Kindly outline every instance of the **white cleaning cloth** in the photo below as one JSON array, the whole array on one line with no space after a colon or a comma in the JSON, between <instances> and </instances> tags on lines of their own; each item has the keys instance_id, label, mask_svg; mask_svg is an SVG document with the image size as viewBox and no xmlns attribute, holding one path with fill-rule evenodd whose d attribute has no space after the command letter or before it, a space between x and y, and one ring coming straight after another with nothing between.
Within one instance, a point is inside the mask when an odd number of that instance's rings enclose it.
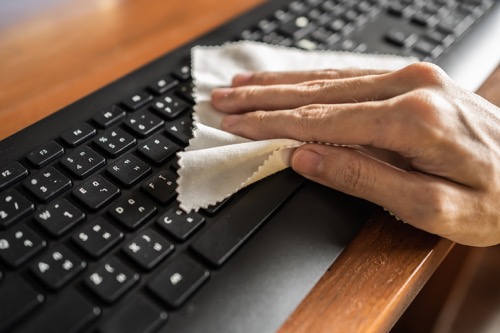
<instances>
[{"instance_id":1,"label":"white cleaning cloth","mask_svg":"<svg viewBox=\"0 0 500 333\"><path fill-rule=\"evenodd\" d=\"M237 74L254 71L280 71L358 68L366 68L386 70L396 70L416 61L416 59L396 56L363 54L328 51L306 51L252 42L237 42L215 47L196 46L192 50L192 75L194 82L195 111L194 116L195 126L194 135L185 151L179 153L179 174L177 191L180 207L186 211L197 210L218 203L242 188L289 166L292 150L304 143L285 138L269 140L254 141L233 135L220 129L222 114L214 109L209 102L212 88L230 86L233 76Z\"/></svg>"}]
</instances>

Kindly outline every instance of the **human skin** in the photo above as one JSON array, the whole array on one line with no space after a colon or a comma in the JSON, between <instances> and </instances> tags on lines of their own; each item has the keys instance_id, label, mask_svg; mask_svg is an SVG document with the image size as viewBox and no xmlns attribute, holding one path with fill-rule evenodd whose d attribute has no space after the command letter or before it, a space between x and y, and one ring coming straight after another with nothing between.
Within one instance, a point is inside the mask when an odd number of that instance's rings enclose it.
<instances>
[{"instance_id":1,"label":"human skin","mask_svg":"<svg viewBox=\"0 0 500 333\"><path fill-rule=\"evenodd\" d=\"M416 63L394 72L362 70L330 70L307 72L266 72L246 73L235 76L231 87L213 89L212 104L218 110L227 113L220 124L224 130L255 140L278 138L290 138L310 143L297 148L291 157L291 167L306 178L354 196L366 199L386 208L405 222L426 231L465 245L486 246L500 244L500 109L473 93L460 88L437 66L426 63ZM352 146L350 148L327 145L317 143L329 143Z\"/></svg>"}]
</instances>

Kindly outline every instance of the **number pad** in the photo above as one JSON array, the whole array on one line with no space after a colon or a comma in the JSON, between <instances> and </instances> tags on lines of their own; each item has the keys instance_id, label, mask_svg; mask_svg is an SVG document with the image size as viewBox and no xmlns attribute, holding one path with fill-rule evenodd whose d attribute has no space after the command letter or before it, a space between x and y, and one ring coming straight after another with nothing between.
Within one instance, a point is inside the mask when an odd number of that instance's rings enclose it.
<instances>
[{"instance_id":1,"label":"number pad","mask_svg":"<svg viewBox=\"0 0 500 333\"><path fill-rule=\"evenodd\" d=\"M92 223L87 224L76 233L72 238L75 243L93 258L98 258L123 238L123 233L101 217L97 217Z\"/></svg>"},{"instance_id":2,"label":"number pad","mask_svg":"<svg viewBox=\"0 0 500 333\"><path fill-rule=\"evenodd\" d=\"M26 179L23 184L27 190L28 190L40 200L44 202L47 202L62 192L71 187L71 181L60 172L55 169L55 168L51 166L46 168L38 173Z\"/></svg>"},{"instance_id":3,"label":"number pad","mask_svg":"<svg viewBox=\"0 0 500 333\"><path fill-rule=\"evenodd\" d=\"M82 179L90 175L96 171L105 164L105 159L100 155L90 148L86 146L79 149L75 150L70 154L61 159L61 164L70 172L76 177Z\"/></svg>"},{"instance_id":4,"label":"number pad","mask_svg":"<svg viewBox=\"0 0 500 333\"><path fill-rule=\"evenodd\" d=\"M112 157L115 157L124 152L130 148L136 143L136 139L122 130L118 128L110 130L99 136L93 140L94 144L100 149Z\"/></svg>"},{"instance_id":5,"label":"number pad","mask_svg":"<svg viewBox=\"0 0 500 333\"><path fill-rule=\"evenodd\" d=\"M169 254L174 250L174 245L159 235L158 233L151 229L142 232L138 235L123 248L124 252L135 262L144 269L150 270Z\"/></svg>"},{"instance_id":6,"label":"number pad","mask_svg":"<svg viewBox=\"0 0 500 333\"><path fill-rule=\"evenodd\" d=\"M34 206L32 202L28 201L25 197L15 190L9 190L0 194L0 227L6 227L12 223L18 220L29 213L34 210Z\"/></svg>"},{"instance_id":7,"label":"number pad","mask_svg":"<svg viewBox=\"0 0 500 333\"><path fill-rule=\"evenodd\" d=\"M12 229L0 235L0 258L11 267L17 267L37 253L46 246L46 241L41 238L26 226L23 225Z\"/></svg>"},{"instance_id":8,"label":"number pad","mask_svg":"<svg viewBox=\"0 0 500 333\"><path fill-rule=\"evenodd\" d=\"M64 246L60 246L58 249L50 251L43 256L32 265L31 270L35 276L39 279L48 287L55 290L60 288L85 268L86 263Z\"/></svg>"},{"instance_id":9,"label":"number pad","mask_svg":"<svg viewBox=\"0 0 500 333\"><path fill-rule=\"evenodd\" d=\"M79 187L73 190L73 195L90 210L96 211L105 205L117 196L119 195L120 191L118 188L102 177L103 176L98 175L90 179Z\"/></svg>"},{"instance_id":10,"label":"number pad","mask_svg":"<svg viewBox=\"0 0 500 333\"><path fill-rule=\"evenodd\" d=\"M93 271L84 281L85 285L90 289L105 302L110 303L115 301L136 283L139 279L139 274L129 269L120 261L116 258L109 258L107 261Z\"/></svg>"}]
</instances>

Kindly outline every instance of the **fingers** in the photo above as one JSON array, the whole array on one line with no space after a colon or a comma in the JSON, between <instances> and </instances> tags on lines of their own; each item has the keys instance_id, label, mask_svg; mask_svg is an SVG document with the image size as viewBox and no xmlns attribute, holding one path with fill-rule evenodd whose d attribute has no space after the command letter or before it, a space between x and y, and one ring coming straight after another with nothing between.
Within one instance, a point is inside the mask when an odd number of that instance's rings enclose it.
<instances>
[{"instance_id":1,"label":"fingers","mask_svg":"<svg viewBox=\"0 0 500 333\"><path fill-rule=\"evenodd\" d=\"M212 105L220 111L230 113L239 113L257 110L268 110L289 109L311 104L331 104L360 102L374 100L383 100L403 93L409 90L408 84L403 84L394 79L389 73L379 75L371 75L334 80L316 80L293 84L257 85L247 85L234 88L221 88L212 90Z\"/></svg>"},{"instance_id":2,"label":"fingers","mask_svg":"<svg viewBox=\"0 0 500 333\"><path fill-rule=\"evenodd\" d=\"M388 72L383 70L359 69L344 69L340 70L332 69L327 70L305 71L279 72L256 72L239 74L234 77L231 86L236 87L248 85L267 85L288 84L292 84L315 80L342 79L370 75L376 75L386 73Z\"/></svg>"}]
</instances>

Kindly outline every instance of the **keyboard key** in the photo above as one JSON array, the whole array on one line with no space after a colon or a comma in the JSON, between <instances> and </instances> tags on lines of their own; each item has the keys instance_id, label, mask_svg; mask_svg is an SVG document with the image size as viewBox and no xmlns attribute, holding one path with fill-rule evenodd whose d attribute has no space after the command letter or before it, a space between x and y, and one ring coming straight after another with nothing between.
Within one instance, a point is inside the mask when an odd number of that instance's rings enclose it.
<instances>
[{"instance_id":1,"label":"keyboard key","mask_svg":"<svg viewBox=\"0 0 500 333\"><path fill-rule=\"evenodd\" d=\"M106 162L104 158L99 154L87 146L85 146L74 150L70 153L63 157L60 162L62 166L76 177L80 179L86 178L104 166Z\"/></svg>"},{"instance_id":2,"label":"keyboard key","mask_svg":"<svg viewBox=\"0 0 500 333\"><path fill-rule=\"evenodd\" d=\"M189 237L198 229L204 224L205 220L201 215L194 212L186 213L182 210L176 206L175 206L158 218L157 223L160 227L179 240L184 241Z\"/></svg>"},{"instance_id":3,"label":"keyboard key","mask_svg":"<svg viewBox=\"0 0 500 333\"><path fill-rule=\"evenodd\" d=\"M44 302L44 296L35 290L18 277L12 276L6 279L0 286L0 312L2 320L0 320L0 332L5 332L16 322L22 319L29 313Z\"/></svg>"},{"instance_id":4,"label":"keyboard key","mask_svg":"<svg viewBox=\"0 0 500 333\"><path fill-rule=\"evenodd\" d=\"M185 102L178 97L176 97L173 93L169 93L168 95L160 97L154 101L151 107L153 110L166 119L172 119L176 117L180 114L188 110L188 108L191 106Z\"/></svg>"},{"instance_id":5,"label":"keyboard key","mask_svg":"<svg viewBox=\"0 0 500 333\"><path fill-rule=\"evenodd\" d=\"M11 229L0 235L0 259L11 267L18 267L43 249L46 245L46 241L44 240L28 227L25 224Z\"/></svg>"},{"instance_id":6,"label":"keyboard key","mask_svg":"<svg viewBox=\"0 0 500 333\"><path fill-rule=\"evenodd\" d=\"M59 289L73 278L86 267L86 263L78 257L66 247L61 245L56 249L44 254L41 258L38 259L32 264L31 269L34 275L48 287L54 290Z\"/></svg>"},{"instance_id":7,"label":"keyboard key","mask_svg":"<svg viewBox=\"0 0 500 333\"><path fill-rule=\"evenodd\" d=\"M51 141L45 144L33 151L27 155L27 159L35 166L39 168L53 161L64 154L64 149L60 145L53 141Z\"/></svg>"},{"instance_id":8,"label":"keyboard key","mask_svg":"<svg viewBox=\"0 0 500 333\"><path fill-rule=\"evenodd\" d=\"M116 205L112 206L109 210L110 215L124 226L130 229L135 229L141 225L151 217L156 211L156 206L148 199L138 192L134 192L133 194L120 200Z\"/></svg>"},{"instance_id":9,"label":"keyboard key","mask_svg":"<svg viewBox=\"0 0 500 333\"><path fill-rule=\"evenodd\" d=\"M124 124L132 131L139 136L144 137L148 136L161 127L164 123L164 121L151 113L150 111L146 110L142 110L132 114L124 120Z\"/></svg>"},{"instance_id":10,"label":"keyboard key","mask_svg":"<svg viewBox=\"0 0 500 333\"><path fill-rule=\"evenodd\" d=\"M180 85L178 89L176 91L177 94L191 103L191 105L195 104L194 95L194 85L193 81L187 81Z\"/></svg>"},{"instance_id":11,"label":"keyboard key","mask_svg":"<svg viewBox=\"0 0 500 333\"><path fill-rule=\"evenodd\" d=\"M120 297L136 283L139 279L139 274L126 267L123 263L115 258L113 257L108 259L102 264L91 272L84 280L85 285L91 290L100 298L105 302L112 303Z\"/></svg>"},{"instance_id":12,"label":"keyboard key","mask_svg":"<svg viewBox=\"0 0 500 333\"><path fill-rule=\"evenodd\" d=\"M172 73L172 75L182 81L186 81L190 79L191 79L191 69L189 65L186 64L181 66Z\"/></svg>"},{"instance_id":13,"label":"keyboard key","mask_svg":"<svg viewBox=\"0 0 500 333\"><path fill-rule=\"evenodd\" d=\"M286 35L293 37L293 39L298 40L305 38L309 34L316 29L316 25L314 23L310 22L308 18L304 16L300 16L294 20L292 20L282 25L279 30Z\"/></svg>"},{"instance_id":14,"label":"keyboard key","mask_svg":"<svg viewBox=\"0 0 500 333\"><path fill-rule=\"evenodd\" d=\"M60 172L53 167L49 166L35 174L26 179L23 183L24 187L41 201L43 202L47 202L60 194L71 187L72 183L70 179L65 176Z\"/></svg>"},{"instance_id":15,"label":"keyboard key","mask_svg":"<svg viewBox=\"0 0 500 333\"><path fill-rule=\"evenodd\" d=\"M402 31L394 29L390 29L384 36L385 40L396 46L406 48L410 47L416 42L418 38L416 34L410 33L406 33Z\"/></svg>"},{"instance_id":16,"label":"keyboard key","mask_svg":"<svg viewBox=\"0 0 500 333\"><path fill-rule=\"evenodd\" d=\"M167 264L165 268L151 280L148 286L151 291L170 307L177 308L191 296L209 277L209 271L183 254L175 258Z\"/></svg>"},{"instance_id":17,"label":"keyboard key","mask_svg":"<svg viewBox=\"0 0 500 333\"><path fill-rule=\"evenodd\" d=\"M163 135L159 135L155 137L140 145L137 150L142 155L148 158L148 159L156 164L162 164L168 160L171 156L177 152L180 148L179 146L168 139Z\"/></svg>"},{"instance_id":18,"label":"keyboard key","mask_svg":"<svg viewBox=\"0 0 500 333\"><path fill-rule=\"evenodd\" d=\"M413 49L420 54L433 58L437 58L444 50L444 49L441 45L437 44L434 42L422 39L418 41L415 44Z\"/></svg>"},{"instance_id":19,"label":"keyboard key","mask_svg":"<svg viewBox=\"0 0 500 333\"><path fill-rule=\"evenodd\" d=\"M14 222L20 219L29 213L34 210L34 205L21 194L15 190L8 190L0 194L0 227L4 228L8 226Z\"/></svg>"},{"instance_id":20,"label":"keyboard key","mask_svg":"<svg viewBox=\"0 0 500 333\"><path fill-rule=\"evenodd\" d=\"M298 186L297 182L293 178L288 181L284 181L280 187L272 187L271 183L266 182L262 182L255 184L254 190L246 193L244 204L239 204L233 201L234 205L226 207L224 211L220 213L210 226L206 228L192 244L191 248L215 266L220 266L251 236L288 197ZM270 193L270 195L262 195L262 193Z\"/></svg>"},{"instance_id":21,"label":"keyboard key","mask_svg":"<svg viewBox=\"0 0 500 333\"><path fill-rule=\"evenodd\" d=\"M118 106L114 105L108 109L101 111L94 116L93 121L101 127L103 128L107 128L122 120L126 115L126 111Z\"/></svg>"},{"instance_id":22,"label":"keyboard key","mask_svg":"<svg viewBox=\"0 0 500 333\"><path fill-rule=\"evenodd\" d=\"M122 130L118 128L109 130L96 138L92 141L97 147L112 157L116 157L127 150L131 148L136 143L136 139Z\"/></svg>"},{"instance_id":23,"label":"keyboard key","mask_svg":"<svg viewBox=\"0 0 500 333\"><path fill-rule=\"evenodd\" d=\"M167 318L167 313L161 310L139 295L134 295L124 301L121 307L109 317L103 323L98 330L99 333L137 333L156 332L157 329L164 324Z\"/></svg>"},{"instance_id":24,"label":"keyboard key","mask_svg":"<svg viewBox=\"0 0 500 333\"><path fill-rule=\"evenodd\" d=\"M192 136L192 128L193 130L191 114L189 113L185 113L180 117L175 120L166 123L166 131L170 136L184 145L187 145Z\"/></svg>"},{"instance_id":25,"label":"keyboard key","mask_svg":"<svg viewBox=\"0 0 500 333\"><path fill-rule=\"evenodd\" d=\"M157 80L152 83L148 86L148 88L158 95L164 93L169 90L173 89L175 87L179 84L179 81L173 78L169 77L165 77Z\"/></svg>"},{"instance_id":26,"label":"keyboard key","mask_svg":"<svg viewBox=\"0 0 500 333\"><path fill-rule=\"evenodd\" d=\"M96 211L104 206L120 194L120 190L115 186L101 176L97 175L87 181L72 191L73 196L86 206L89 210Z\"/></svg>"},{"instance_id":27,"label":"keyboard key","mask_svg":"<svg viewBox=\"0 0 500 333\"><path fill-rule=\"evenodd\" d=\"M437 29L446 33L453 34L456 36L460 36L462 34L471 26L474 21L471 17L466 15L465 13L455 12L451 12L448 16L442 18L437 26Z\"/></svg>"},{"instance_id":28,"label":"keyboard key","mask_svg":"<svg viewBox=\"0 0 500 333\"><path fill-rule=\"evenodd\" d=\"M143 269L150 270L174 250L174 245L165 239L152 229L143 231L132 239L123 249L124 253Z\"/></svg>"},{"instance_id":29,"label":"keyboard key","mask_svg":"<svg viewBox=\"0 0 500 333\"><path fill-rule=\"evenodd\" d=\"M129 155L125 156L111 165L107 167L106 171L110 175L115 179L119 181L122 185L126 187L130 187L136 183L141 179L151 172L151 167L130 153Z\"/></svg>"},{"instance_id":30,"label":"keyboard key","mask_svg":"<svg viewBox=\"0 0 500 333\"><path fill-rule=\"evenodd\" d=\"M60 199L38 210L35 215L35 220L39 225L53 236L58 237L62 235L78 223L84 220L85 214L65 199Z\"/></svg>"},{"instance_id":31,"label":"keyboard key","mask_svg":"<svg viewBox=\"0 0 500 333\"><path fill-rule=\"evenodd\" d=\"M81 144L92 137L95 136L96 132L95 128L86 123L84 123L66 132L61 135L61 139L69 146L74 147Z\"/></svg>"},{"instance_id":32,"label":"keyboard key","mask_svg":"<svg viewBox=\"0 0 500 333\"><path fill-rule=\"evenodd\" d=\"M81 295L76 290L70 289L61 294L50 306L44 308L33 317L26 322L27 325L22 327L22 333L55 332L80 332L86 326L97 318L101 312L100 308L95 306L90 303Z\"/></svg>"},{"instance_id":33,"label":"keyboard key","mask_svg":"<svg viewBox=\"0 0 500 333\"><path fill-rule=\"evenodd\" d=\"M92 222L85 225L79 231L73 235L72 240L89 255L94 258L97 258L101 256L108 250L120 241L123 237L123 233L99 216L95 218Z\"/></svg>"},{"instance_id":34,"label":"keyboard key","mask_svg":"<svg viewBox=\"0 0 500 333\"><path fill-rule=\"evenodd\" d=\"M166 204L174 198L176 194L175 190L177 185L176 180L177 176L174 172L167 169L164 169L143 183L142 188L147 194L151 196L161 204Z\"/></svg>"},{"instance_id":35,"label":"keyboard key","mask_svg":"<svg viewBox=\"0 0 500 333\"><path fill-rule=\"evenodd\" d=\"M28 173L27 169L23 165L18 162L14 162L0 170L0 191L26 177Z\"/></svg>"},{"instance_id":36,"label":"keyboard key","mask_svg":"<svg viewBox=\"0 0 500 333\"><path fill-rule=\"evenodd\" d=\"M123 101L122 104L126 107L131 110L136 110L145 105L153 99L152 95L144 91L141 91L130 96Z\"/></svg>"}]
</instances>

